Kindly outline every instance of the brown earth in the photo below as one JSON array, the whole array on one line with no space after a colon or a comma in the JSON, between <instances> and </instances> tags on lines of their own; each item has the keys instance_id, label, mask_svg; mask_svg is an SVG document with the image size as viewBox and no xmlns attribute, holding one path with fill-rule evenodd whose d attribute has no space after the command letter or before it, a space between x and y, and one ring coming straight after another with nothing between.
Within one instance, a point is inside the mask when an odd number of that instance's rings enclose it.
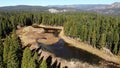
<instances>
[{"instance_id":1,"label":"brown earth","mask_svg":"<svg viewBox=\"0 0 120 68\"><path fill-rule=\"evenodd\" d=\"M17 30L17 33L21 40L23 45L26 46L29 44L33 45L31 47L31 49L37 48L38 45L37 45L36 41L39 41L37 42L42 43L48 45L56 43L56 42L60 39L54 36L54 35L49 33L45 33L44 29L42 28L35 28L31 26L27 26L29 27L24 27Z\"/></svg>"},{"instance_id":2,"label":"brown earth","mask_svg":"<svg viewBox=\"0 0 120 68\"><path fill-rule=\"evenodd\" d=\"M112 62L115 63L120 64L120 57L115 55L111 54L111 52L107 52L104 50L99 50L95 48L94 49L91 45L81 42L80 42L72 38L68 37L64 35L64 31L62 27L62 30L60 34L59 35L63 40L64 38L64 41L70 44L72 45L70 46L75 46L76 47L87 51L100 57L106 61Z\"/></svg>"},{"instance_id":3,"label":"brown earth","mask_svg":"<svg viewBox=\"0 0 120 68\"><path fill-rule=\"evenodd\" d=\"M38 47L38 45L36 41L37 38L38 42L48 45L53 44L57 42L59 42L57 41L61 38L56 37L52 34L48 33L43 33L45 32L44 29L40 28L34 28L31 26L27 26L29 27L23 27L21 28L16 31L18 36L19 36L21 40L23 45L25 45L22 47L29 45L27 44L31 44L30 50L31 49L39 48ZM76 62L70 61L65 60L59 57L57 57L52 53L42 50L41 50L38 52L42 54L41 55L40 57L43 57L44 55L44 60L45 60L50 56L52 56L52 63L50 64L54 64L56 61L57 59L58 63L56 64L59 64L60 62L61 66L59 67L63 68L64 66L68 66L68 68L82 68L80 67L84 68L88 67L93 68L91 67L99 68L96 66L90 65L90 64L77 61Z\"/></svg>"},{"instance_id":4,"label":"brown earth","mask_svg":"<svg viewBox=\"0 0 120 68\"><path fill-rule=\"evenodd\" d=\"M61 31L59 35L59 37L63 39L64 41L72 45L69 46L73 46L87 51L100 57L107 61L114 62L120 64L120 57L118 56L116 56L110 53L111 52L107 52L104 50L99 50L95 48L94 49L91 45L81 42L80 42L72 38L68 37L64 35L64 28L60 26L55 27L57 26L52 27L54 26L39 25L40 27L53 28L57 29L61 29Z\"/></svg>"},{"instance_id":5,"label":"brown earth","mask_svg":"<svg viewBox=\"0 0 120 68\"><path fill-rule=\"evenodd\" d=\"M23 45L25 46L29 44L33 45L29 48L32 49L38 48L38 46L37 42L42 43L48 45L56 43L60 38L64 39L64 41L72 45L69 46L73 46L87 51L100 57L107 61L118 63L120 62L120 61L117 57L117 56L107 54L106 52L96 49L87 44L81 42L77 42L79 41L73 39L69 37L66 37L64 34L63 28L61 27L55 27L40 25L40 27L52 28L61 29L62 29L62 30L59 35L59 37L55 37L53 34L49 33L45 33L45 30L42 28L35 28L31 26L25 27L23 27L19 29L16 31L21 40ZM105 64L104 66L105 63L101 62L104 64L100 66L94 65L89 64L85 62L86 63L75 61L76 62L72 61L67 61L63 59L62 59L59 57L57 57L53 54L46 51L41 50L40 52L42 51L41 57L42 56L46 57L43 59L47 59L47 57L51 55L53 57L52 59L52 63L54 63L56 59L60 62L61 62L61 68L65 66L68 66L68 68L104 68L102 67L107 68Z\"/></svg>"}]
</instances>

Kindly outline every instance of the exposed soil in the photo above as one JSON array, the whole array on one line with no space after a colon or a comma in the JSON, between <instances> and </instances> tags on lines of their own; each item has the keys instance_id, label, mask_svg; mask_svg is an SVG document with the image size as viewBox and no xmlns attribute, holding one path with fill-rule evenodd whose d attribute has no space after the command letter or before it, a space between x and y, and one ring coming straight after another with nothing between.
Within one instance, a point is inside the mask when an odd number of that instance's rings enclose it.
<instances>
[{"instance_id":1,"label":"exposed soil","mask_svg":"<svg viewBox=\"0 0 120 68\"><path fill-rule=\"evenodd\" d=\"M62 29L62 31L59 36L60 37L56 37L53 33L46 33L44 29L42 28L35 28L31 26L27 26L29 27L24 27L17 30L17 33L21 40L23 45L25 46L29 44L31 44L31 45L30 49L34 49L39 47L39 44L46 44L43 47L47 48L46 49L45 51L44 49L39 51L40 54L41 52L41 57L45 56L44 57L45 61L50 55L52 57L52 61L51 64L55 64L53 63L57 62L57 64L60 64L61 68L65 66L68 66L68 68L112 68L116 67L115 68L119 66L120 65L117 65L112 61L119 62L115 60L117 59L112 55L111 56L107 54L103 54L103 51L102 53L99 51L95 49L91 48L93 47L88 47L90 46L83 43L78 42L75 40L68 37L64 36L63 28L59 27L55 27L55 28ZM51 28L53 27L48 26L47 28ZM40 26L45 27L47 26L40 25ZM86 51L85 47L88 48ZM103 56L99 56L98 54L102 55ZM96 53L95 52L98 52L97 56ZM67 43L64 43L64 42L65 41L66 42L67 42ZM89 53L89 49L90 50L92 51L90 51ZM63 39L65 40L63 41L62 38ZM75 45L75 47L72 46ZM110 60L109 62L107 61ZM93 49L93 50L91 50L91 49ZM93 51L94 51L95 51L94 53ZM67 44L68 43L69 43L69 44ZM70 45L69 45L70 44L72 44ZM79 47L80 46L82 47ZM80 48L82 49L79 49Z\"/></svg>"},{"instance_id":2,"label":"exposed soil","mask_svg":"<svg viewBox=\"0 0 120 68\"><path fill-rule=\"evenodd\" d=\"M31 47L31 49L37 48L36 47L39 45L35 42L37 41L44 44L48 45L56 43L59 39L60 38L55 37L52 33L45 33L45 30L42 28L35 28L31 26L27 26L29 27L24 27L17 30L17 33L21 40L23 45L25 46L29 44L33 45Z\"/></svg>"}]
</instances>

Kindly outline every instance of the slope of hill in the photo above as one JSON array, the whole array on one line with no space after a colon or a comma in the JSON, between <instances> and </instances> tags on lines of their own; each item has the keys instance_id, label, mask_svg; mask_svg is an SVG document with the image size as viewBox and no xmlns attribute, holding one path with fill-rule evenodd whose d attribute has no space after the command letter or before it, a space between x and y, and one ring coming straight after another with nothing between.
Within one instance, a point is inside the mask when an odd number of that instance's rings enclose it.
<instances>
[{"instance_id":1,"label":"slope of hill","mask_svg":"<svg viewBox=\"0 0 120 68\"><path fill-rule=\"evenodd\" d=\"M88 11L92 11L104 14L115 15L120 16L120 2L116 2L110 5L100 7L96 8L89 9Z\"/></svg>"},{"instance_id":2,"label":"slope of hill","mask_svg":"<svg viewBox=\"0 0 120 68\"><path fill-rule=\"evenodd\" d=\"M51 5L47 7L58 8L73 8L77 10L85 10L94 8L99 7L108 6L105 4L76 4L72 5Z\"/></svg>"},{"instance_id":3,"label":"slope of hill","mask_svg":"<svg viewBox=\"0 0 120 68\"><path fill-rule=\"evenodd\" d=\"M15 6L10 6L0 7L0 11L47 11L48 9L48 7L38 6L34 6L22 5L19 5Z\"/></svg>"},{"instance_id":4,"label":"slope of hill","mask_svg":"<svg viewBox=\"0 0 120 68\"><path fill-rule=\"evenodd\" d=\"M0 11L35 11L33 12L38 11L38 12L41 11L45 11L53 13L64 12L66 12L71 11L69 12L78 11L82 11L95 12L105 14L113 15L120 16L120 2L116 2L114 3L109 5L107 4L81 4L67 5L55 5L41 6L32 6L24 5L10 6L0 7Z\"/></svg>"},{"instance_id":5,"label":"slope of hill","mask_svg":"<svg viewBox=\"0 0 120 68\"><path fill-rule=\"evenodd\" d=\"M112 4L86 4L72 5L57 5L47 6L50 8L55 8L64 9L71 8L75 10L76 11L82 11L95 12L104 14L115 15L120 16L120 2L116 2Z\"/></svg>"}]
</instances>

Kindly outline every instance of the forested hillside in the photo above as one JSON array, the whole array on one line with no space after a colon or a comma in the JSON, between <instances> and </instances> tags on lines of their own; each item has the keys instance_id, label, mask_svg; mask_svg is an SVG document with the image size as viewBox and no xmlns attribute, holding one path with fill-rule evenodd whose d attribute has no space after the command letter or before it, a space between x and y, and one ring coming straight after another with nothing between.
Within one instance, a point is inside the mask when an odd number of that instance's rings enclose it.
<instances>
[{"instance_id":1,"label":"forested hillside","mask_svg":"<svg viewBox=\"0 0 120 68\"><path fill-rule=\"evenodd\" d=\"M24 49L22 49L21 43L19 39L15 33L13 31L13 34L9 36L7 36L3 44L2 45L2 40L0 39L1 40L0 43L1 43L0 46L0 68L37 68L35 67L40 68L41 68L41 66L45 67L43 66L47 67L46 62L42 63L41 64L42 60L41 61L39 57L38 59L38 55L37 52L33 52L27 47Z\"/></svg>"},{"instance_id":2,"label":"forested hillside","mask_svg":"<svg viewBox=\"0 0 120 68\"><path fill-rule=\"evenodd\" d=\"M32 53L28 48L22 49L20 41L18 37L16 36L15 31L17 28L18 27L26 26L34 24L40 24L49 25L64 26L65 35L68 36L75 38L79 38L79 42L80 41L90 44L94 47L100 49L103 47L106 47L111 50L111 52L117 55L120 55L120 19L117 17L110 17L102 15L91 13L83 12L67 13L63 13L55 14L40 12L42 13L26 12L0 12L0 66L3 68L7 67L8 68L27 68L25 67L32 68L36 68L36 66L39 65L37 66L41 66L38 59L36 58L38 58L36 54L37 53L33 54ZM46 65L44 61L41 64ZM27 62L31 62L29 63L27 65ZM36 62L37 62L37 65L36 64Z\"/></svg>"},{"instance_id":3,"label":"forested hillside","mask_svg":"<svg viewBox=\"0 0 120 68\"><path fill-rule=\"evenodd\" d=\"M94 14L78 13L80 14L76 14L71 17L69 21L67 21L64 25L65 34L68 36L76 38L76 37L80 39L80 41L86 42L90 44L94 47L96 47L100 49L100 48L105 47L106 47L111 50L114 54L119 54L120 56L120 38L119 40L120 36L120 22L119 18L115 17L111 17L103 16L98 14Z\"/></svg>"}]
</instances>

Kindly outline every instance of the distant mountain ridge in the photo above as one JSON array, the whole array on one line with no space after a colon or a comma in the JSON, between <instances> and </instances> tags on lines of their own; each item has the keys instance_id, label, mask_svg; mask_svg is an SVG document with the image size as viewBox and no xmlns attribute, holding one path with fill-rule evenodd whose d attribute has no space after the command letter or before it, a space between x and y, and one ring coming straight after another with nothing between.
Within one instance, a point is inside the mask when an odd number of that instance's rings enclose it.
<instances>
[{"instance_id":1,"label":"distant mountain ridge","mask_svg":"<svg viewBox=\"0 0 120 68\"><path fill-rule=\"evenodd\" d=\"M71 5L58 5L46 6L50 8L55 8L64 9L71 8L75 10L75 11L79 11L83 10L81 11L95 12L109 15L113 15L120 16L120 2L116 2L112 4L85 4Z\"/></svg>"},{"instance_id":2,"label":"distant mountain ridge","mask_svg":"<svg viewBox=\"0 0 120 68\"><path fill-rule=\"evenodd\" d=\"M23 5L19 5L15 6L10 6L0 7L0 11L47 11L48 9L48 7L40 6L35 6Z\"/></svg>"},{"instance_id":3,"label":"distant mountain ridge","mask_svg":"<svg viewBox=\"0 0 120 68\"><path fill-rule=\"evenodd\" d=\"M117 2L113 3L113 4L100 7L96 8L89 9L88 11L92 11L104 14L107 14L112 15L113 14L118 16L119 15L120 17L120 2Z\"/></svg>"},{"instance_id":4,"label":"distant mountain ridge","mask_svg":"<svg viewBox=\"0 0 120 68\"><path fill-rule=\"evenodd\" d=\"M50 7L63 8L73 8L79 10L84 10L92 8L99 7L106 6L106 4L76 4L74 5L54 5L48 6L46 7Z\"/></svg>"},{"instance_id":5,"label":"distant mountain ridge","mask_svg":"<svg viewBox=\"0 0 120 68\"><path fill-rule=\"evenodd\" d=\"M41 6L34 6L24 5L10 6L0 7L0 11L34 11L32 12L39 11L37 12L41 11L46 12L44 11L48 12L52 12L50 11L55 12L65 12L72 11L70 12L75 11L86 11L90 12L88 11L92 12L96 12L104 14L115 15L119 15L120 17L120 2L116 2L112 4L80 4L66 5L55 5Z\"/></svg>"},{"instance_id":6,"label":"distant mountain ridge","mask_svg":"<svg viewBox=\"0 0 120 68\"><path fill-rule=\"evenodd\" d=\"M112 8L120 8L120 2L116 2L112 4L111 7Z\"/></svg>"}]
</instances>

